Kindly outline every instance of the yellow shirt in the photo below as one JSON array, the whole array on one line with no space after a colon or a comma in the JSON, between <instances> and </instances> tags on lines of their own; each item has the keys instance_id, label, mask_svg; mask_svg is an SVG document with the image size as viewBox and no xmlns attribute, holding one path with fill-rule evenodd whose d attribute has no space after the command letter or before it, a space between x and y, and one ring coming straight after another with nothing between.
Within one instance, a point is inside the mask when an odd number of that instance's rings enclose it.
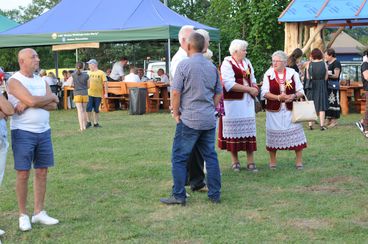
<instances>
[{"instance_id":1,"label":"yellow shirt","mask_svg":"<svg viewBox=\"0 0 368 244\"><path fill-rule=\"evenodd\" d=\"M105 74L102 70L99 70L95 71L89 71L88 76L89 74L89 85L88 94L89 96L98 97L102 97L103 95L103 82L108 80L107 79Z\"/></svg>"}]
</instances>

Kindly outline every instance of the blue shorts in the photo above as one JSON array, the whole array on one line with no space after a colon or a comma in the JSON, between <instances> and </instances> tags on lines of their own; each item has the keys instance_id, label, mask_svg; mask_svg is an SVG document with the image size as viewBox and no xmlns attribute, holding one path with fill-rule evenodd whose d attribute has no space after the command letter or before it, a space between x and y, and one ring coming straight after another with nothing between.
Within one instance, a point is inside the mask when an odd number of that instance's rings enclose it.
<instances>
[{"instance_id":1,"label":"blue shorts","mask_svg":"<svg viewBox=\"0 0 368 244\"><path fill-rule=\"evenodd\" d=\"M99 107L101 103L101 97L97 97L89 96L86 110L88 112L92 112L92 108L93 109L95 113L99 113Z\"/></svg>"},{"instance_id":2,"label":"blue shorts","mask_svg":"<svg viewBox=\"0 0 368 244\"><path fill-rule=\"evenodd\" d=\"M50 129L42 133L34 133L18 129L14 130L11 130L12 146L13 153L14 159L14 166L15 170L30 170L33 162L33 168L46 168L54 166L54 159L52 143L51 138L51 131Z\"/></svg>"}]
</instances>

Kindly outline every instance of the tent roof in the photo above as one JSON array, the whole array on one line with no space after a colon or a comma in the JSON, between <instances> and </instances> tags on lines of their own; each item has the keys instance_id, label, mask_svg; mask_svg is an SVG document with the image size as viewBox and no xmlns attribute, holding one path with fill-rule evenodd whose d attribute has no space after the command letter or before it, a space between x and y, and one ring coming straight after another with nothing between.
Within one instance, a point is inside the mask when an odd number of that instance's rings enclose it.
<instances>
[{"instance_id":1,"label":"tent roof","mask_svg":"<svg viewBox=\"0 0 368 244\"><path fill-rule=\"evenodd\" d=\"M348 26L363 25L368 25L368 2L365 0L326 0L322 1L310 0L293 0L280 16L278 20L281 22L312 22L327 21L330 26L340 26L344 25Z\"/></svg>"},{"instance_id":2,"label":"tent roof","mask_svg":"<svg viewBox=\"0 0 368 244\"><path fill-rule=\"evenodd\" d=\"M333 43L331 47L335 49L335 52L340 54L343 53L361 53L361 51L365 49L365 46L361 43L346 33L345 32L341 32Z\"/></svg>"},{"instance_id":3,"label":"tent roof","mask_svg":"<svg viewBox=\"0 0 368 244\"><path fill-rule=\"evenodd\" d=\"M2 15L0 15L0 32L8 30L18 25L18 23Z\"/></svg>"},{"instance_id":4,"label":"tent roof","mask_svg":"<svg viewBox=\"0 0 368 244\"><path fill-rule=\"evenodd\" d=\"M178 14L164 5L158 0L62 0L59 4L40 16L26 23L15 28L0 34L0 47L15 46L25 46L46 45L89 42L110 42L161 39L177 39L177 34L182 25L192 25L196 28L200 28L208 30L212 40L219 40L219 30L215 28L198 23Z\"/></svg>"}]
</instances>

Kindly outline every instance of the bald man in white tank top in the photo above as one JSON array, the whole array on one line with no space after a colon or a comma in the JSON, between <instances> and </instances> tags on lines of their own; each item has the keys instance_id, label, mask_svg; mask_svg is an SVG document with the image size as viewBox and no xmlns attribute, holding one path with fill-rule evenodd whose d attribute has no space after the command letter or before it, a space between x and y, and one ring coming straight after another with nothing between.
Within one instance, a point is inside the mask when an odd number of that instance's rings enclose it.
<instances>
[{"instance_id":1,"label":"bald man in white tank top","mask_svg":"<svg viewBox=\"0 0 368 244\"><path fill-rule=\"evenodd\" d=\"M28 184L28 180L32 166L35 170L34 189L34 210L32 218L32 223L38 223L48 225L53 225L60 222L56 219L48 216L44 208L44 201L45 197L48 167L54 166L53 150L51 140L51 134L49 122L49 111L57 108L58 97L52 93L50 87L39 76L34 74L39 68L39 64L40 60L35 50L27 48L21 50L18 54L18 59L20 70L11 77L8 83L8 88L9 100L16 112L11 119L10 124L14 162L14 166L17 175L16 182L16 189L19 211L19 227L21 231L27 231L31 229L31 223L26 208Z\"/></svg>"}]
</instances>

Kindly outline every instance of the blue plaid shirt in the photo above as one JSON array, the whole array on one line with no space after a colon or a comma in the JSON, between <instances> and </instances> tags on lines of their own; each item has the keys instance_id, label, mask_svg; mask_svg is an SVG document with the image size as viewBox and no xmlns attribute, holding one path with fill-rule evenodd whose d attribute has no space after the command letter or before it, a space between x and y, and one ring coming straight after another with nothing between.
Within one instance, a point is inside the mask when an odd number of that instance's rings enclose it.
<instances>
[{"instance_id":1,"label":"blue plaid shirt","mask_svg":"<svg viewBox=\"0 0 368 244\"><path fill-rule=\"evenodd\" d=\"M173 81L172 89L176 90L181 93L180 109L181 117L181 121L187 126L193 129L200 130L208 130L216 127L216 122L214 100L214 95L222 93L222 87L219 79L219 75L215 65L209 61L200 53L196 53L189 58L182 61L178 64Z\"/></svg>"}]
</instances>

